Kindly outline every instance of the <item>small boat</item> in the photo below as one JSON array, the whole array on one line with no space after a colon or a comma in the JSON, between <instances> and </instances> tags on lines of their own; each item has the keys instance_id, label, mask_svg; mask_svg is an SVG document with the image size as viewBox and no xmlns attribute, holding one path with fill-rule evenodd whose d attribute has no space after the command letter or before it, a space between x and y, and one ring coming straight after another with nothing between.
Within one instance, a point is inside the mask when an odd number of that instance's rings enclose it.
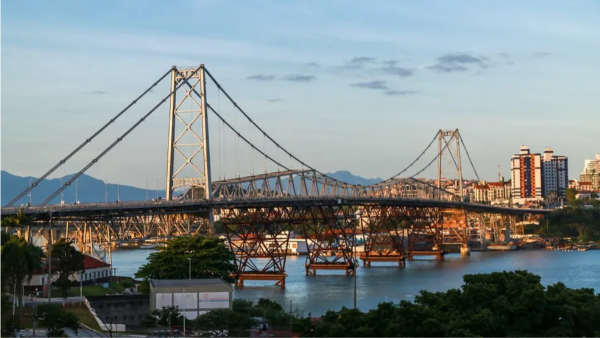
<instances>
[{"instance_id":1,"label":"small boat","mask_svg":"<svg viewBox=\"0 0 600 338\"><path fill-rule=\"evenodd\" d=\"M149 250L154 249L156 248L158 244L144 244L140 246L140 249L145 250Z\"/></svg>"}]
</instances>

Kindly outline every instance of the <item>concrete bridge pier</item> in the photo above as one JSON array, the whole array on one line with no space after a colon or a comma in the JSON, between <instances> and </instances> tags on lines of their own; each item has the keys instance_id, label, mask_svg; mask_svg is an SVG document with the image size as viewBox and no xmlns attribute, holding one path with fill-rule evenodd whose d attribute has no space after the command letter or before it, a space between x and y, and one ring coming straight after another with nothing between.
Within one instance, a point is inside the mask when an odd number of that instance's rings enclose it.
<instances>
[{"instance_id":1,"label":"concrete bridge pier","mask_svg":"<svg viewBox=\"0 0 600 338\"><path fill-rule=\"evenodd\" d=\"M462 244L460 250L461 257L466 257L470 256L470 249L466 243L464 244Z\"/></svg>"}]
</instances>

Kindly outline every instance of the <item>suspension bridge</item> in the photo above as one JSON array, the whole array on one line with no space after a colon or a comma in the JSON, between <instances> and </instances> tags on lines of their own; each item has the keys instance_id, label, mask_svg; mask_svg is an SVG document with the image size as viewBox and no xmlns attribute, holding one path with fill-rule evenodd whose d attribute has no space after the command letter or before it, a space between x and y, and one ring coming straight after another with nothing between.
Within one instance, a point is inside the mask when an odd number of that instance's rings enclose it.
<instances>
[{"instance_id":1,"label":"suspension bridge","mask_svg":"<svg viewBox=\"0 0 600 338\"><path fill-rule=\"evenodd\" d=\"M283 287L285 283L285 264L292 232L299 233L306 239L308 248L306 275L314 275L319 270L343 270L349 275L353 275L358 256L367 267L376 262L396 262L403 267L405 260L420 255L432 255L442 260L449 244L468 245L476 237L483 244L488 233L498 234L504 228L519 233L519 224L541 218L549 210L502 207L471 203L465 191L461 158L465 155L477 179L478 175L459 130L439 130L418 157L396 175L376 184L358 185L340 181L316 169L287 150L251 119L204 65L194 68L171 68L132 102L43 175L2 208L2 217L25 215L30 220L25 229L15 229L31 240L40 237L51 243L60 237L71 239L86 253L101 257L110 247L131 241L203 234L214 235L214 221L222 222L228 243L236 258L238 284L243 286L244 280L273 280ZM166 198L151 201L81 204L52 204L53 199L70 186L168 101L169 105ZM170 75L170 89L157 104L105 149L40 204L21 207L12 206L89 144ZM264 173L243 176L238 173L229 178L221 174L221 146L226 129L235 140L235 151L243 144L252 163L252 154L265 162ZM219 178L213 181L212 173L209 116L219 121L218 145ZM241 131L236 122L227 121L220 110L220 95L225 97L238 115L248 123L250 135ZM436 150L435 156L413 175L407 174L431 149ZM434 182L417 178L430 166L437 166L437 178ZM219 103L209 102L206 89L207 81L218 89ZM357 256L355 239L360 235L365 237L364 250ZM268 171L268 164L276 166L277 170ZM448 174L456 179L443 180ZM281 158L289 158L290 165Z\"/></svg>"}]
</instances>

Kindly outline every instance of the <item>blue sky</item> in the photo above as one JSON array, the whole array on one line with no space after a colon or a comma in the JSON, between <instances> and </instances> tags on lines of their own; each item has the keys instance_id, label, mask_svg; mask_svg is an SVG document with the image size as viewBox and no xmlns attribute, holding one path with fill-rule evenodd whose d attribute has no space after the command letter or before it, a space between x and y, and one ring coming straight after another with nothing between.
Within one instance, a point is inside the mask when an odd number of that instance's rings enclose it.
<instances>
[{"instance_id":1,"label":"blue sky","mask_svg":"<svg viewBox=\"0 0 600 338\"><path fill-rule=\"evenodd\" d=\"M277 1L18 1L2 2L2 169L21 175L39 176L82 142L172 66L193 66L203 62L246 112L284 147L309 164L325 172L344 170L366 177L391 177L417 157L439 129L459 128L482 179L495 180L498 164L508 178L510 157L525 143L538 153L550 145L557 154L570 156L570 177L578 176L585 160L600 152L600 2L596 1L316 1L281 2ZM164 186L168 114L166 104L87 173L95 177L143 187L145 178ZM248 147L236 146L235 138L221 130L215 117L210 117L213 177L264 171L264 159L248 153ZM85 149L55 173L55 177L78 171L168 93L166 81ZM208 101L245 135L261 146L262 139L209 82ZM435 155L432 151L407 174L415 173ZM293 167L300 168L270 147L266 151ZM465 178L473 178L472 171L465 171ZM433 178L434 167L424 173ZM269 172L278 168L268 165Z\"/></svg>"}]
</instances>

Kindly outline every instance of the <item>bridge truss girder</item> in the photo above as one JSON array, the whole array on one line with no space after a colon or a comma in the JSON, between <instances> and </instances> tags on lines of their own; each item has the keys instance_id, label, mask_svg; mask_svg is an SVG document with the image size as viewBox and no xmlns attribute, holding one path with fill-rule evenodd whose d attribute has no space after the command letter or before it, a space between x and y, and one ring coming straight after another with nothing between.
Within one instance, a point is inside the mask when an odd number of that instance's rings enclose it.
<instances>
[{"instance_id":1,"label":"bridge truss girder","mask_svg":"<svg viewBox=\"0 0 600 338\"><path fill-rule=\"evenodd\" d=\"M401 207L383 206L368 205L361 208L359 217L360 227L365 238L364 249L360 256L364 266L368 267L373 262L397 262L399 266L405 266L405 261L406 255L404 242L405 240L405 231L412 222L405 209Z\"/></svg>"}]
</instances>

